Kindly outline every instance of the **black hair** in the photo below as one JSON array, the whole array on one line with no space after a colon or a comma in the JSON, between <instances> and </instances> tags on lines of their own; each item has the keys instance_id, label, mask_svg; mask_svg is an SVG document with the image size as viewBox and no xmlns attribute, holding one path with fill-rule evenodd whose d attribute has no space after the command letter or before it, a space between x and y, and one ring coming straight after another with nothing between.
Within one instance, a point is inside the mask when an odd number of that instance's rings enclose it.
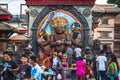
<instances>
[{"instance_id":1,"label":"black hair","mask_svg":"<svg viewBox=\"0 0 120 80\"><path fill-rule=\"evenodd\" d=\"M115 62L116 63L118 72L119 72L119 66L118 61L116 56L112 53L110 56L111 60L110 62Z\"/></svg>"},{"instance_id":2,"label":"black hair","mask_svg":"<svg viewBox=\"0 0 120 80\"><path fill-rule=\"evenodd\" d=\"M27 58L27 55L26 54L22 54L22 58L23 57Z\"/></svg>"},{"instance_id":3,"label":"black hair","mask_svg":"<svg viewBox=\"0 0 120 80\"><path fill-rule=\"evenodd\" d=\"M104 54L105 52L105 50L101 50L101 52L99 53Z\"/></svg>"},{"instance_id":4,"label":"black hair","mask_svg":"<svg viewBox=\"0 0 120 80\"><path fill-rule=\"evenodd\" d=\"M37 57L35 55L31 55L33 56L29 56L31 57L29 58L35 62L37 62Z\"/></svg>"},{"instance_id":5,"label":"black hair","mask_svg":"<svg viewBox=\"0 0 120 80\"><path fill-rule=\"evenodd\" d=\"M6 54L10 56L11 56L11 55L9 51L5 51L4 50L3 55Z\"/></svg>"},{"instance_id":6,"label":"black hair","mask_svg":"<svg viewBox=\"0 0 120 80\"><path fill-rule=\"evenodd\" d=\"M116 62L117 60L116 56L113 54L111 54L110 57L112 62Z\"/></svg>"}]
</instances>

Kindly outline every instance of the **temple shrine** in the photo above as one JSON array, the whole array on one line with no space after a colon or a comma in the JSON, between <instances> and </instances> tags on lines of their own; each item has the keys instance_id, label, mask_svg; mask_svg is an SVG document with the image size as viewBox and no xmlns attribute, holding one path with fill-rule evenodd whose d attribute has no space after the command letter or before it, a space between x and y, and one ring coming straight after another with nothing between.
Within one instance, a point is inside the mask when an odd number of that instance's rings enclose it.
<instances>
[{"instance_id":1,"label":"temple shrine","mask_svg":"<svg viewBox=\"0 0 120 80\"><path fill-rule=\"evenodd\" d=\"M74 47L74 46L78 46L83 48L84 49L87 47L91 47L92 41L93 32L92 23L93 22L92 17L92 8L95 3L95 0L57 0L26 0L26 4L29 8L29 33L32 37L32 43L31 45L33 46L32 49L35 54L39 54L39 52L45 54L50 54L53 52L60 52L64 53L66 49L67 46L70 45Z\"/></svg>"}]
</instances>

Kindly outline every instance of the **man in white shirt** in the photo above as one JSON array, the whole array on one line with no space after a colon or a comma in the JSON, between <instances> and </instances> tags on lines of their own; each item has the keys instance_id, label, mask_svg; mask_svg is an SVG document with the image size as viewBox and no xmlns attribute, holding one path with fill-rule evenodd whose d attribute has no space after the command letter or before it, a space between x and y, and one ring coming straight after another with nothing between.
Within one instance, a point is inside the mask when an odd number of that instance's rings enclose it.
<instances>
[{"instance_id":1,"label":"man in white shirt","mask_svg":"<svg viewBox=\"0 0 120 80\"><path fill-rule=\"evenodd\" d=\"M106 78L105 74L106 72L107 59L105 55L105 51L103 50L102 50L100 55L97 57L96 62L97 71L99 72L101 79L101 80L105 80Z\"/></svg>"},{"instance_id":2,"label":"man in white shirt","mask_svg":"<svg viewBox=\"0 0 120 80\"><path fill-rule=\"evenodd\" d=\"M76 59L78 59L81 55L82 49L80 47L76 46L76 49L75 47L74 51L76 55Z\"/></svg>"}]
</instances>

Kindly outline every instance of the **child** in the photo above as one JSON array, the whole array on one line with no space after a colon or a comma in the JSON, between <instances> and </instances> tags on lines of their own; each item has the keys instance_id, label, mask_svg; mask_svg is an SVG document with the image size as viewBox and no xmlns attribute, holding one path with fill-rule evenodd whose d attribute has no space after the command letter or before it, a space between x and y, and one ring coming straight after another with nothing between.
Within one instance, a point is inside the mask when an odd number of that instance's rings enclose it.
<instances>
[{"instance_id":1,"label":"child","mask_svg":"<svg viewBox=\"0 0 120 80\"><path fill-rule=\"evenodd\" d=\"M63 54L62 59L62 66L63 70L64 74L63 72L64 80L66 80L66 72L68 65L67 66L68 60L66 57L66 54Z\"/></svg>"},{"instance_id":2,"label":"child","mask_svg":"<svg viewBox=\"0 0 120 80\"><path fill-rule=\"evenodd\" d=\"M26 55L24 53L21 58L21 61L22 63L20 67L20 80L29 80L30 76L31 78L31 72L30 74L31 67L27 62L28 60Z\"/></svg>"},{"instance_id":3,"label":"child","mask_svg":"<svg viewBox=\"0 0 120 80\"><path fill-rule=\"evenodd\" d=\"M82 58L83 57L79 57L77 61L76 62L76 80L84 80L83 79L85 73L85 69L84 71L85 64ZM80 78L81 79L79 79L79 78Z\"/></svg>"},{"instance_id":4,"label":"child","mask_svg":"<svg viewBox=\"0 0 120 80\"><path fill-rule=\"evenodd\" d=\"M85 76L86 80L89 80L91 73L91 71L88 61L85 66Z\"/></svg>"}]
</instances>

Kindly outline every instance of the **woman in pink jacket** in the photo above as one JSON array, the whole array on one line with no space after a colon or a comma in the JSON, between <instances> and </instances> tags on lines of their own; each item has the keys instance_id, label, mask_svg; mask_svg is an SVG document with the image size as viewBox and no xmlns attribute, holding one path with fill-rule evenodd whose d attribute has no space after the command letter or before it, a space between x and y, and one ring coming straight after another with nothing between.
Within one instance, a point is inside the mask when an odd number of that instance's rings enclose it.
<instances>
[{"instance_id":1,"label":"woman in pink jacket","mask_svg":"<svg viewBox=\"0 0 120 80\"><path fill-rule=\"evenodd\" d=\"M83 57L79 57L77 61L76 62L76 80L84 80L84 76L85 72L84 67L85 69L85 64L82 58Z\"/></svg>"}]
</instances>

